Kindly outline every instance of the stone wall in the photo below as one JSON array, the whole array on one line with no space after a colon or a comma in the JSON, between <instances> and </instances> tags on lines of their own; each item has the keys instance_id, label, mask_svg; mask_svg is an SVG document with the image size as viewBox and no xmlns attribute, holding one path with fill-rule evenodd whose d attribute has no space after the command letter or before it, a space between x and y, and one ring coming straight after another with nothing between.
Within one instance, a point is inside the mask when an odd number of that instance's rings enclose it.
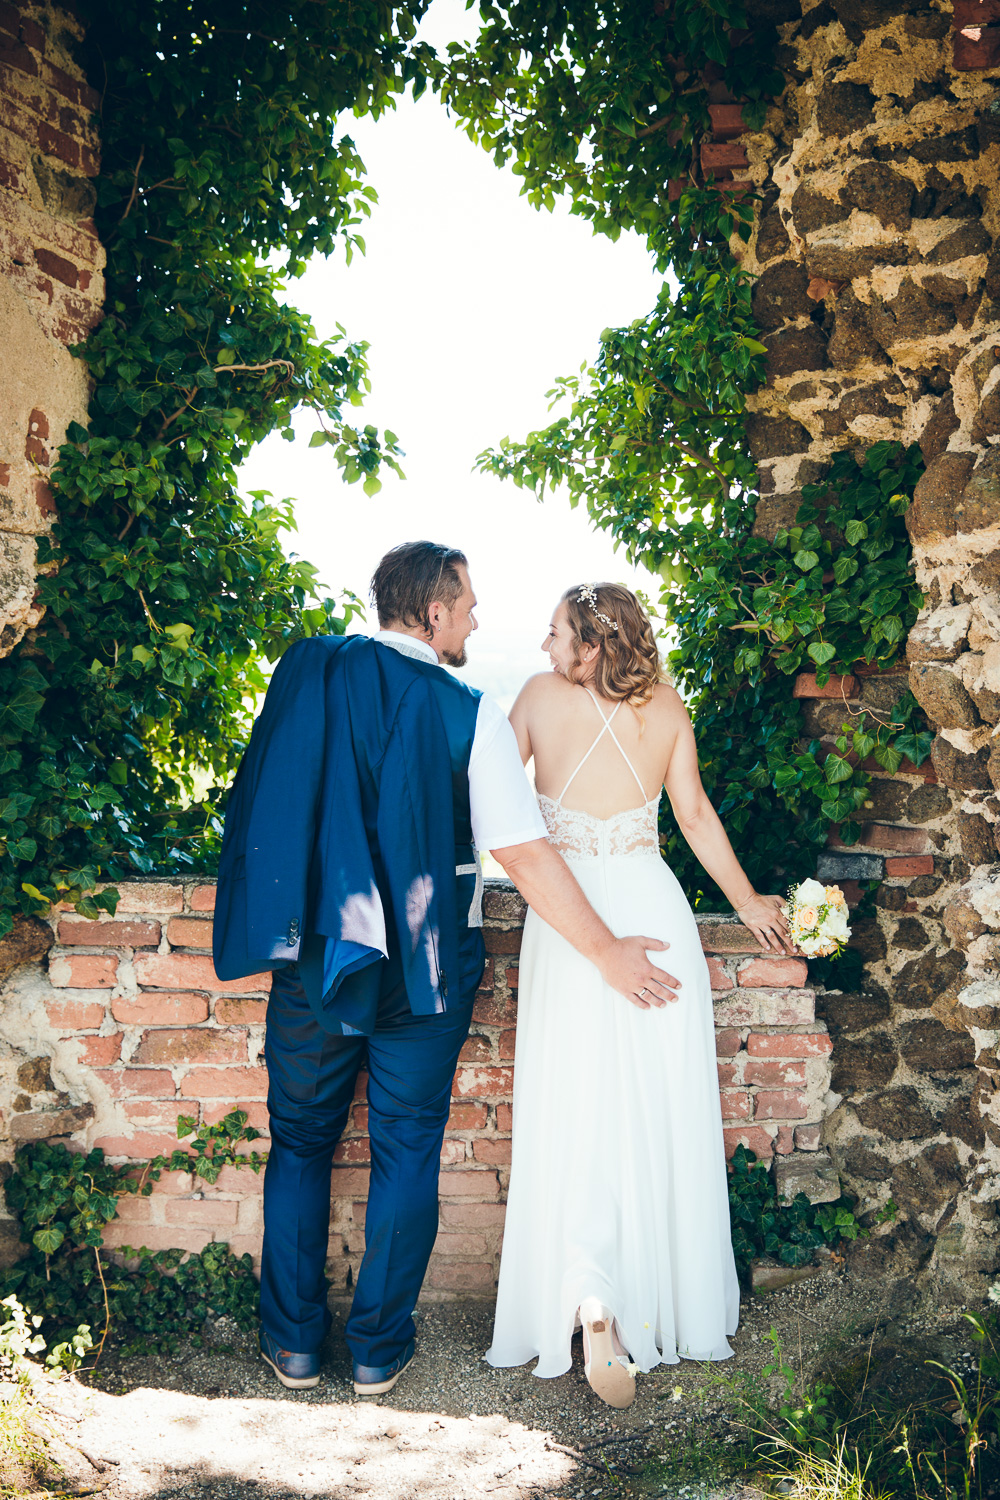
<instances>
[{"instance_id":1,"label":"stone wall","mask_svg":"<svg viewBox=\"0 0 1000 1500\"><path fill-rule=\"evenodd\" d=\"M0 346L3 350L0 409L0 658L41 618L36 603L36 537L49 528L54 506L46 475L71 421L86 422L88 391L86 368L69 353L69 346L82 341L101 316L104 255L92 221L98 143L93 121L99 101L77 60L83 29L70 9L31 0L0 2Z\"/></svg>"},{"instance_id":2,"label":"stone wall","mask_svg":"<svg viewBox=\"0 0 1000 1500\"><path fill-rule=\"evenodd\" d=\"M753 303L769 349L767 385L751 400L750 440L763 480L755 528L767 536L794 517L803 484L814 482L834 451L888 439L920 443L928 466L907 519L926 605L898 671L837 685L837 701L810 703L805 716L810 733L831 737L849 714L868 706L887 711L908 684L937 731L930 764L889 779L876 766L860 853L827 855L826 875L888 876L857 939L868 962L866 993L824 1000L835 1045L834 1089L843 1097L824 1130L846 1182L865 1199L894 1197L903 1220L873 1240L871 1254L894 1256L899 1269L923 1268L930 1285L979 1295L1000 1254L995 1236L1000 1136L997 1043L1000 1039L998 835L1000 768L1000 449L1000 60L993 6L958 0L954 9L937 0L754 0L758 19L778 21L786 89L760 133L744 135L746 177L765 195L744 265L757 277Z\"/></svg>"},{"instance_id":3,"label":"stone wall","mask_svg":"<svg viewBox=\"0 0 1000 1500\"><path fill-rule=\"evenodd\" d=\"M124 886L116 917L89 922L68 911L52 915L48 958L14 968L0 991L0 1109L6 1129L0 1155L9 1162L19 1144L36 1139L65 1139L78 1149L100 1146L114 1160L143 1162L177 1147L176 1124L180 1114L213 1123L239 1105L266 1134L266 1076L261 1057L269 975L224 984L215 977L210 954L214 886L140 881ZM829 1100L831 1043L802 959L765 957L744 928L732 919L707 918L699 924L712 979L726 1148L730 1153L740 1141L780 1163L782 1180L821 1165L819 1132ZM519 951L525 906L507 882L488 882L486 900L487 967L453 1089L453 1106L442 1153L441 1230L425 1289L428 1298L491 1294L495 1284L509 1170ZM238 1252L260 1253L262 1180L247 1169L225 1168L214 1188L181 1173L164 1176L150 1199L127 1199L105 1243L197 1249L211 1240L227 1240ZM363 1077L334 1168L330 1274L335 1291L347 1294L361 1259L369 1157ZM0 1218L0 1259L17 1255L16 1225ZM836 1196L838 1189L813 1177L818 1196Z\"/></svg>"}]
</instances>

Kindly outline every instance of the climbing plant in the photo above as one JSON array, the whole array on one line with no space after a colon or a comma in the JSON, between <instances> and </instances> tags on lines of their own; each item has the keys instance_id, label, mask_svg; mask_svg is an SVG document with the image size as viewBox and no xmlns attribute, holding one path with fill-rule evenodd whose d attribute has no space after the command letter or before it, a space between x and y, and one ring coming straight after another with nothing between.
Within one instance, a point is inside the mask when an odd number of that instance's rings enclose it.
<instances>
[{"instance_id":1,"label":"climbing plant","mask_svg":"<svg viewBox=\"0 0 1000 1500\"><path fill-rule=\"evenodd\" d=\"M116 905L110 883L131 873L211 867L219 849L221 797L242 752L267 663L303 634L343 631L358 601L327 597L312 566L281 551L280 534L293 528L292 501L238 493L236 469L252 445L276 430L291 440L293 413L305 407L316 422L311 439L371 501L402 455L395 434L348 420L367 392L366 345L341 329L325 341L288 301L288 285L315 252L364 250L361 229L375 199L344 119L389 108L403 90L433 88L475 141L521 176L530 202L547 208L561 195L602 234L640 231L668 280L653 312L626 329L605 330L595 364L554 388L563 412L544 430L482 456L481 466L537 491L560 482L627 551L660 569L678 642L672 666L695 708L705 777L753 871L805 868L829 821L845 824L863 791L866 756L925 753L909 701L884 722L853 725L835 760L799 748L801 716L789 690L796 653L821 669L891 661L915 607L900 519L915 473L915 457L887 453L857 482L877 485L887 531L861 496L841 502L846 531L812 513L772 547L751 538L756 482L745 439L744 398L763 377L765 351L753 322L749 283L730 247L749 235L755 200L705 178L698 163L714 90L742 99L745 122L758 127L784 79L773 65L776 31L747 17L740 0L483 1L477 38L434 53L415 33L428 2L316 5L313 0L222 0L210 6L182 0L87 0L91 74L101 85L97 226L108 253L106 318L79 351L95 382L87 426L73 427L53 473L59 521L41 548L43 621L3 667L0 688L0 934L17 911L42 912L59 897L87 916ZM840 619L820 599L830 570L837 584ZM685 879L696 901L717 902L690 868ZM854 494L854 474L830 475L837 494ZM855 556L854 581L835 576Z\"/></svg>"},{"instance_id":2,"label":"climbing plant","mask_svg":"<svg viewBox=\"0 0 1000 1500\"><path fill-rule=\"evenodd\" d=\"M364 248L360 228L375 196L341 116L354 110L380 114L406 86L423 87L429 53L413 36L426 2L328 7L292 0L277 9L261 0L225 0L195 7L181 0L91 0L86 15L91 75L100 88L101 171L95 220L108 257L105 319L77 352L94 378L88 423L72 427L52 474L59 519L41 547L43 622L2 666L0 691L0 935L16 912L42 912L59 897L87 916L115 906L115 891L93 887L139 872L211 867L220 842L219 800L246 743L253 699L265 684L265 666L302 634L343 631L358 601L327 597L312 566L282 551L280 534L293 528L292 503L262 493L240 496L236 469L253 444L274 431L293 439L292 414L306 408L334 469L374 498L383 467L399 468L396 437L348 419L368 390L366 346L340 329L324 340L287 299L287 277L299 275L311 252Z\"/></svg>"},{"instance_id":3,"label":"climbing plant","mask_svg":"<svg viewBox=\"0 0 1000 1500\"><path fill-rule=\"evenodd\" d=\"M904 514L920 471L920 451L879 442L862 459L841 453L821 483L808 489L793 525L770 541L753 534L758 481L747 443L745 397L763 381L766 351L752 317L751 283L733 249L748 238L755 196L702 177L696 150L709 125L709 87L720 82L743 101L743 120L757 126L784 78L772 68L774 33L748 22L740 4L706 0L688 5L487 5L485 29L471 47L452 47L442 93L467 120L469 133L525 179L525 191L539 208L566 193L574 211L614 238L624 227L644 234L659 266L670 273L652 313L625 328L604 330L597 359L548 393L558 413L547 427L484 452L478 466L542 495L560 485L630 556L660 574L672 641L669 666L693 713L703 776L751 879L769 882L812 874L832 823L851 844L874 766L890 771L927 757L931 739L910 694L886 713L844 714L833 754L806 732L791 678L799 669L816 670L821 683L856 667L885 668L897 655L922 601L911 575ZM666 814L663 829L667 855L695 905L725 905Z\"/></svg>"}]
</instances>

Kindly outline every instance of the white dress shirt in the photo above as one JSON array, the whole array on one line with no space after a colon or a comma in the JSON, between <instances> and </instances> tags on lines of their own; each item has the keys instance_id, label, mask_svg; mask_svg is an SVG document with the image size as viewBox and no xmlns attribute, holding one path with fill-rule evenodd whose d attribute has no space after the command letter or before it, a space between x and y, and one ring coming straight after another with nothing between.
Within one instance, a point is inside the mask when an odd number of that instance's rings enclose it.
<instances>
[{"instance_id":1,"label":"white dress shirt","mask_svg":"<svg viewBox=\"0 0 1000 1500\"><path fill-rule=\"evenodd\" d=\"M548 836L532 787L521 761L514 731L502 709L489 697L481 695L469 764L470 806L474 842L478 850L502 849ZM374 640L435 665L441 665L431 646L410 635L391 631L378 631Z\"/></svg>"}]
</instances>

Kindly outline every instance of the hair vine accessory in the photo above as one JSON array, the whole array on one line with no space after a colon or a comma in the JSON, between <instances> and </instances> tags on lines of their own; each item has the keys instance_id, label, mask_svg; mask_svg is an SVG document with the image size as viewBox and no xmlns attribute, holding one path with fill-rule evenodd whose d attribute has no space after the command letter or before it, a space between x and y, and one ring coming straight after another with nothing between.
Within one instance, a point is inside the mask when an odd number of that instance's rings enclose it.
<instances>
[{"instance_id":1,"label":"hair vine accessory","mask_svg":"<svg viewBox=\"0 0 1000 1500\"><path fill-rule=\"evenodd\" d=\"M580 587L576 596L577 602L586 603L594 617L617 633L618 623L597 608L595 587L589 583Z\"/></svg>"}]
</instances>

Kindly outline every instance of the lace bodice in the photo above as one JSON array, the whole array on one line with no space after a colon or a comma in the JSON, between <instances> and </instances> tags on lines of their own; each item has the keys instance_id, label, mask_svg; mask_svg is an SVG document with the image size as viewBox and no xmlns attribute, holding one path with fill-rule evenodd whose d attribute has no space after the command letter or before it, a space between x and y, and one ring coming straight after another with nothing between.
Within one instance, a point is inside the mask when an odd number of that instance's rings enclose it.
<instances>
[{"instance_id":1,"label":"lace bodice","mask_svg":"<svg viewBox=\"0 0 1000 1500\"><path fill-rule=\"evenodd\" d=\"M658 797L634 809L627 809L603 820L578 809L567 809L560 801L540 794L539 803L552 845L566 858L588 858L655 853L659 851L658 832Z\"/></svg>"},{"instance_id":2,"label":"lace bodice","mask_svg":"<svg viewBox=\"0 0 1000 1500\"><path fill-rule=\"evenodd\" d=\"M561 855L570 858L588 858L655 853L659 851L658 830L659 791L654 799L647 799L642 781L611 726L621 704L617 703L610 716L606 716L594 694L587 688L587 692L602 719L602 727L592 744L567 781L558 799L539 794L538 800L551 842ZM563 802L570 785L605 735L609 735L625 761L644 799L643 805L616 813L606 818L599 818L583 810L565 808Z\"/></svg>"}]
</instances>

